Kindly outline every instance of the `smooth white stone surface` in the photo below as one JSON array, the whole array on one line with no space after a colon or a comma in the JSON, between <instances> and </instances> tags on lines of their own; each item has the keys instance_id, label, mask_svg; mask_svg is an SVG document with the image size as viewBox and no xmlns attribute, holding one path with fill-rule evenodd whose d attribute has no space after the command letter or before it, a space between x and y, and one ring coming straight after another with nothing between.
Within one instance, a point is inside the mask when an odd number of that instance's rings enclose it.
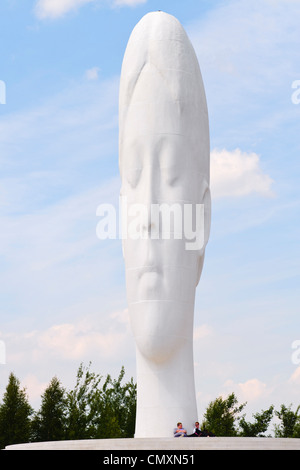
<instances>
[{"instance_id":1,"label":"smooth white stone surface","mask_svg":"<svg viewBox=\"0 0 300 470\"><path fill-rule=\"evenodd\" d=\"M244 438L214 437L212 438L188 438L152 439L147 438L123 439L85 440L72 441L46 442L6 446L6 450L300 450L300 439L262 438Z\"/></svg>"},{"instance_id":2,"label":"smooth white stone surface","mask_svg":"<svg viewBox=\"0 0 300 470\"><path fill-rule=\"evenodd\" d=\"M141 229L148 238L132 239L128 237L123 239L123 250L125 261L127 298L132 329L136 345L137 373L137 412L135 438L171 437L179 420L190 434L198 417L194 379L193 334L195 290L201 274L205 249L209 237L210 223L210 197L209 180L210 152L208 114L204 88L197 57L184 29L175 17L163 12L153 12L144 16L134 29L128 42L122 66L119 103L119 163L122 182L121 197L127 199L128 215L134 203L150 207L154 204L186 204L194 208L198 205L204 204L204 223L198 231L203 237L203 243L199 249L191 250L186 248L187 239L163 238L160 228L147 218L143 222ZM153 232L158 235L158 240L152 237Z\"/></svg>"}]
</instances>

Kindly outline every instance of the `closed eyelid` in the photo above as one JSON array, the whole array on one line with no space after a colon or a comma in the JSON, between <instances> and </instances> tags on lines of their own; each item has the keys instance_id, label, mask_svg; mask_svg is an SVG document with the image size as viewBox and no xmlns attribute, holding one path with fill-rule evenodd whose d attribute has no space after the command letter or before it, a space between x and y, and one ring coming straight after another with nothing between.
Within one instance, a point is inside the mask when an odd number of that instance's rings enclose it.
<instances>
[{"instance_id":1,"label":"closed eyelid","mask_svg":"<svg viewBox=\"0 0 300 470\"><path fill-rule=\"evenodd\" d=\"M130 185L130 186L134 187L138 184L141 174L142 168L140 167L133 167L126 170L126 179Z\"/></svg>"},{"instance_id":2,"label":"closed eyelid","mask_svg":"<svg viewBox=\"0 0 300 470\"><path fill-rule=\"evenodd\" d=\"M178 166L172 165L174 166L166 167L168 166L161 167L161 171L164 179L167 184L172 186L173 184L177 182L182 173L182 172L179 171Z\"/></svg>"}]
</instances>

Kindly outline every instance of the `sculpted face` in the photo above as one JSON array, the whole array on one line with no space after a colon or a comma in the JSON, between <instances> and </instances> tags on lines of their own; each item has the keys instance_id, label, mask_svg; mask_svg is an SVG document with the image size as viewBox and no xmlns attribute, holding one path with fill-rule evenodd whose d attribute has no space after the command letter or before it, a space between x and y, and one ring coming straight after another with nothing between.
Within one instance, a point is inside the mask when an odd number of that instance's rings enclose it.
<instances>
[{"instance_id":1,"label":"sculpted face","mask_svg":"<svg viewBox=\"0 0 300 470\"><path fill-rule=\"evenodd\" d=\"M145 208L143 220L140 217L139 238L125 237L123 244L126 272L127 296L132 327L137 346L141 354L150 360L158 363L166 361L179 346L192 338L195 290L201 273L205 247L208 239L210 223L209 160L208 120L205 98L200 71L192 48L188 42L190 57L183 57L185 67L195 70L196 78L189 72L182 71L182 64L178 63L178 54L173 54L175 58L171 63L172 49L179 46L172 38L178 25L164 28L165 40L157 44L152 40L153 28L146 22L142 30L138 24L135 41L134 31L128 45L123 64L120 93L120 169L122 181L121 195L127 202L128 225L130 222L130 207L139 204ZM204 204L204 218L198 229L203 231L203 242L199 249L187 249L188 240L183 225L186 206L190 206L196 219L196 204ZM153 206L161 208L163 204L169 209L164 216L161 210L159 218L153 216ZM153 64L151 52L154 47L158 49L159 62ZM188 41L181 26L178 30L181 42ZM159 60L165 54L166 60Z\"/></svg>"}]
</instances>

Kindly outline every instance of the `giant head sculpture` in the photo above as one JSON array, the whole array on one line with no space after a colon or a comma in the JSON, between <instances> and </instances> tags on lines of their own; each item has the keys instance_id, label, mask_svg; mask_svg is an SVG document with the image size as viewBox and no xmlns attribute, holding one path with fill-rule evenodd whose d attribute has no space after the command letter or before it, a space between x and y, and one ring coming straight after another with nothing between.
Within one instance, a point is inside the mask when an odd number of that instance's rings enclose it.
<instances>
[{"instance_id":1,"label":"giant head sculpture","mask_svg":"<svg viewBox=\"0 0 300 470\"><path fill-rule=\"evenodd\" d=\"M143 17L131 34L124 57L121 74L119 106L119 164L122 183L121 198L126 199L128 223L132 208L145 208L138 224L138 237L126 233L123 240L123 250L125 261L127 298L132 329L136 345L137 371L137 412L135 437L170 437L177 421L182 421L189 431L197 417L193 355L193 333L195 290L200 278L210 229L209 150L209 131L206 98L199 65L193 48L183 28L176 18L163 12L152 12ZM196 238L193 242L190 233Z\"/></svg>"}]
</instances>

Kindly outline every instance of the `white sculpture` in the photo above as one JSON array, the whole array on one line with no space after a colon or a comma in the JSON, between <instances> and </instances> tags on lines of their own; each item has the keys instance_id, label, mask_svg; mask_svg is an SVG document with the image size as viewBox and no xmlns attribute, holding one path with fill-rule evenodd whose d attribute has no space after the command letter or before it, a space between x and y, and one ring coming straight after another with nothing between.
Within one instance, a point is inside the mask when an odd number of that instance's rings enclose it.
<instances>
[{"instance_id":1,"label":"white sculpture","mask_svg":"<svg viewBox=\"0 0 300 470\"><path fill-rule=\"evenodd\" d=\"M201 74L194 50L183 28L176 18L163 12L153 12L144 16L134 29L129 40L123 60L120 87L119 114L119 163L122 182L121 197L126 198L128 208L138 204L147 209L140 231L140 237L124 237L123 244L126 273L126 285L130 318L136 345L137 375L137 411L135 437L171 437L177 422L182 421L189 434L198 417L194 382L193 333L195 290L202 271L205 247L209 237L210 221L209 160L209 132L207 106ZM172 228L165 234L155 219L149 217L152 207L163 204L176 205L184 210L189 205L193 208L201 204L204 209L203 243L195 249L187 249L185 234L180 238Z\"/></svg>"}]
</instances>

